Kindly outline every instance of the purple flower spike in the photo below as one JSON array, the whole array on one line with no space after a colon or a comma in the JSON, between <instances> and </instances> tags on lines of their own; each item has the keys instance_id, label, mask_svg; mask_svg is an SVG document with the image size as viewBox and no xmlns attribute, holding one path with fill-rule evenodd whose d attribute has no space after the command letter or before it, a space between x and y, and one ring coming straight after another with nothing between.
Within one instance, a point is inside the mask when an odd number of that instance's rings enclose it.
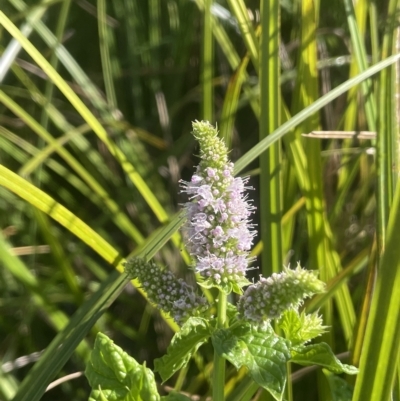
<instances>
[{"instance_id":1,"label":"purple flower spike","mask_svg":"<svg viewBox=\"0 0 400 401\"><path fill-rule=\"evenodd\" d=\"M228 151L224 143L218 136L218 132L210 123L195 121L193 125L193 134L200 144L200 156L201 160L190 182L181 181L182 191L188 194L190 201L185 205L188 219L185 232L188 249L195 261L195 269L205 280L200 284L207 288L217 287L227 293L231 292L242 293L241 288L249 283L246 277L249 261L249 253L256 233L249 219L255 208L250 204L244 192L252 187L246 186L249 178L233 178L233 165L228 158Z\"/></svg>"}]
</instances>

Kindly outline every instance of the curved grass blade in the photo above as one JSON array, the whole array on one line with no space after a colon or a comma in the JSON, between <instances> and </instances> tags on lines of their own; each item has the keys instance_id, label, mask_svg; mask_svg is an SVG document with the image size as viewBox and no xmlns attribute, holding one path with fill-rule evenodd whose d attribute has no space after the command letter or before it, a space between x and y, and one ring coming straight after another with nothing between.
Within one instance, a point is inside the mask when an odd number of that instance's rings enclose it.
<instances>
[{"instance_id":1,"label":"curved grass blade","mask_svg":"<svg viewBox=\"0 0 400 401\"><path fill-rule=\"evenodd\" d=\"M76 348L96 322L118 296L129 281L127 276L114 271L102 284L95 294L87 301L83 304L71 319L66 328L55 337L44 353L25 378L12 401L36 401L41 398L47 386L68 360Z\"/></svg>"},{"instance_id":2,"label":"curved grass blade","mask_svg":"<svg viewBox=\"0 0 400 401\"><path fill-rule=\"evenodd\" d=\"M354 391L353 401L362 401L389 400L398 367L400 346L400 246L400 185L397 185L389 219L387 231L387 241L384 253L380 261L375 289L372 300L359 367L360 371Z\"/></svg>"},{"instance_id":3,"label":"curved grass blade","mask_svg":"<svg viewBox=\"0 0 400 401\"><path fill-rule=\"evenodd\" d=\"M122 257L117 250L113 247L92 229L76 216L41 190L0 164L0 184L7 188L40 210L44 212L70 231L95 251L109 263L115 267L122 271L121 261Z\"/></svg>"},{"instance_id":4,"label":"curved grass blade","mask_svg":"<svg viewBox=\"0 0 400 401\"><path fill-rule=\"evenodd\" d=\"M106 131L101 124L74 92L71 88L58 73L31 43L25 38L14 24L8 19L4 13L0 11L0 22L12 36L18 40L27 52L44 71L71 103L78 112L103 142L111 153L121 165L124 170L141 194L160 222L168 221L168 216L164 209L149 188L144 180L138 173L135 167L128 161L126 157L116 145L110 140ZM175 242L179 242L179 238L175 235Z\"/></svg>"},{"instance_id":5,"label":"curved grass blade","mask_svg":"<svg viewBox=\"0 0 400 401\"><path fill-rule=\"evenodd\" d=\"M274 143L287 133L298 124L307 119L311 115L339 96L344 93L352 87L362 82L362 81L394 63L400 59L400 54L396 54L389 57L369 68L365 71L350 79L341 84L330 92L320 98L315 102L304 109L283 124L266 138L261 141L238 160L235 164L235 174L237 174L241 171Z\"/></svg>"},{"instance_id":6,"label":"curved grass blade","mask_svg":"<svg viewBox=\"0 0 400 401\"><path fill-rule=\"evenodd\" d=\"M79 175L86 183L103 201L113 215L115 220L122 230L133 238L137 243L141 243L143 241L143 237L136 227L133 225L122 211L119 206L104 189L94 178L63 146L63 141L61 138L56 140L35 120L21 107L4 93L0 89L0 101L24 121L35 132L42 138L51 144L66 161ZM46 153L46 149L42 150ZM25 171L24 167L21 171ZM48 149L51 151L52 147Z\"/></svg>"}]
</instances>

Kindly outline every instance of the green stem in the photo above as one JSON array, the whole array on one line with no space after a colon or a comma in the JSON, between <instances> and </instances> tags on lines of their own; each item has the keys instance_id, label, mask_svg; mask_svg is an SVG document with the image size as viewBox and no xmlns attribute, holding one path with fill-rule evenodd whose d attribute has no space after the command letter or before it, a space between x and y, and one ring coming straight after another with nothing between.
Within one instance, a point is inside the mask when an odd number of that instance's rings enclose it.
<instances>
[{"instance_id":1,"label":"green stem","mask_svg":"<svg viewBox=\"0 0 400 401\"><path fill-rule=\"evenodd\" d=\"M224 399L225 370L225 360L221 357L214 351L214 359L213 382L213 401L223 401ZM221 291L220 290L218 299L217 322L217 328L224 328L226 324L227 297L227 294Z\"/></svg>"}]
</instances>

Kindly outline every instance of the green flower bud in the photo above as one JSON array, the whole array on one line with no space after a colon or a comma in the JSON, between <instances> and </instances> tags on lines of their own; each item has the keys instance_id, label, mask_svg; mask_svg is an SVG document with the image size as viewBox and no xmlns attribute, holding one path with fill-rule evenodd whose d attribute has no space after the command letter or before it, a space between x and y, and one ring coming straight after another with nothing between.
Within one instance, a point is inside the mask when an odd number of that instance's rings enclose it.
<instances>
[{"instance_id":1,"label":"green flower bud","mask_svg":"<svg viewBox=\"0 0 400 401\"><path fill-rule=\"evenodd\" d=\"M197 294L192 287L181 279L176 278L171 271L160 269L154 261L147 262L143 259L137 258L133 258L128 261L125 266L125 272L132 278L137 278L140 282L150 301L155 304L157 308L169 314L177 323L182 324L190 317L197 315L206 308L206 300Z\"/></svg>"},{"instance_id":2,"label":"green flower bud","mask_svg":"<svg viewBox=\"0 0 400 401\"><path fill-rule=\"evenodd\" d=\"M303 299L311 296L316 293L324 292L325 284L316 277L316 272L303 269L299 264L295 270L285 267L283 272L274 274L267 278L261 277L258 282L248 287L239 301L238 306L239 315L241 319L261 324L271 319L279 318L285 310L298 308L303 303Z\"/></svg>"}]
</instances>

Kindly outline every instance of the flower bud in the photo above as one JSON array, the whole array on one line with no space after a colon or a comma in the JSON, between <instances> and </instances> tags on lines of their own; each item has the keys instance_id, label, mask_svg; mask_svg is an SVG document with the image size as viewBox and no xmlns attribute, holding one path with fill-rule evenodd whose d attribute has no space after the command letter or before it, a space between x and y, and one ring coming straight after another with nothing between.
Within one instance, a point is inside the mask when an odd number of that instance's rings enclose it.
<instances>
[{"instance_id":1,"label":"flower bud","mask_svg":"<svg viewBox=\"0 0 400 401\"><path fill-rule=\"evenodd\" d=\"M172 272L160 269L154 261L146 262L144 259L136 258L128 260L125 266L125 271L132 279L137 278L140 282L150 301L155 304L157 308L169 314L177 323L182 324L190 317L198 315L202 311L206 309L206 300L197 294L192 287L181 279L176 278Z\"/></svg>"},{"instance_id":2,"label":"flower bud","mask_svg":"<svg viewBox=\"0 0 400 401\"><path fill-rule=\"evenodd\" d=\"M303 269L299 264L295 270L285 267L283 272L279 273L274 273L268 278L261 277L258 282L248 287L243 295L240 299L238 305L239 316L243 320L261 324L270 319L275 319L280 317L285 310L298 308L303 302L304 298L309 297L316 293L324 292L325 284L317 278L315 272Z\"/></svg>"}]
</instances>

